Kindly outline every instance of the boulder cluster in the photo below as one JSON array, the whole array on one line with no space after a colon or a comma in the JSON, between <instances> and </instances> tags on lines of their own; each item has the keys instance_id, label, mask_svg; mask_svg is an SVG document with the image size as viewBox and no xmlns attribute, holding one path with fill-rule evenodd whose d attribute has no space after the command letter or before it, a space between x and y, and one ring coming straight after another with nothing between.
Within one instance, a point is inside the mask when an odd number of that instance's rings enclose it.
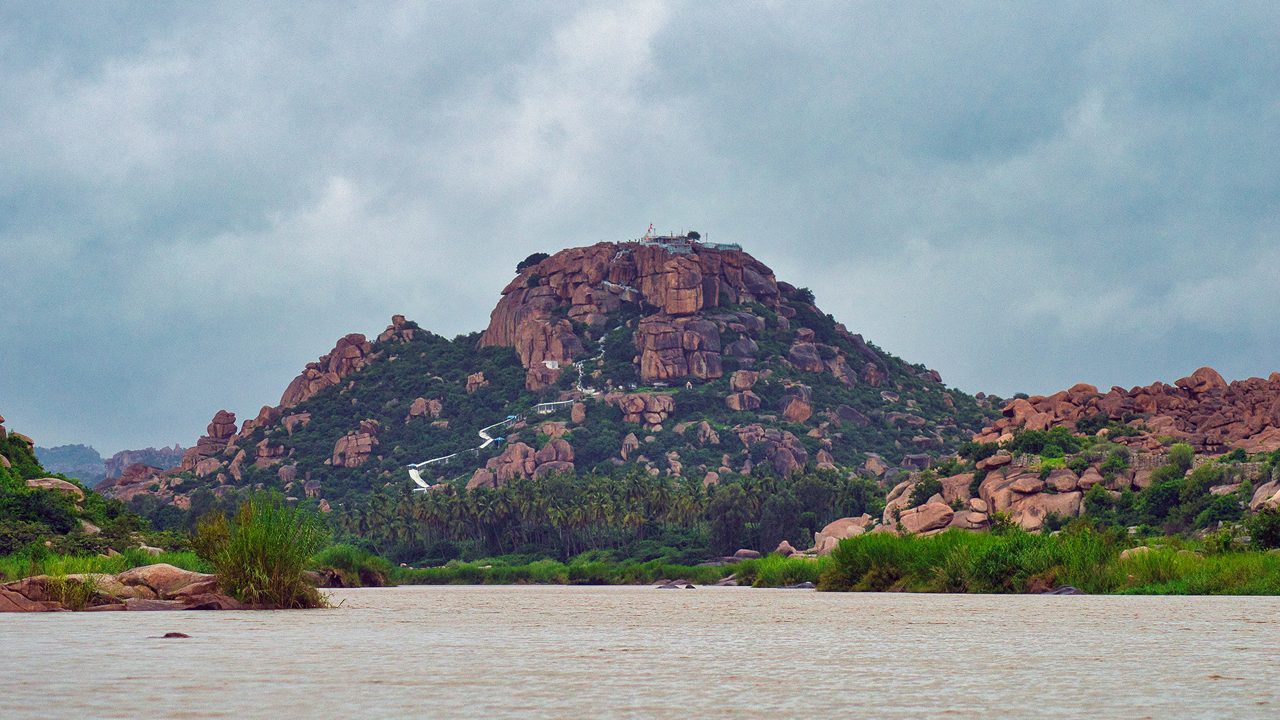
<instances>
[{"instance_id":1,"label":"boulder cluster","mask_svg":"<svg viewBox=\"0 0 1280 720\"><path fill-rule=\"evenodd\" d=\"M74 574L56 577L40 575L0 585L0 612L41 612L65 610L115 611L194 610L223 610L248 609L245 605L220 591L217 576L187 571L165 563L134 568L117 574Z\"/></svg>"},{"instance_id":2,"label":"boulder cluster","mask_svg":"<svg viewBox=\"0 0 1280 720\"><path fill-rule=\"evenodd\" d=\"M662 429L662 425L675 410L675 404L673 396L663 393L608 393L603 399L605 403L617 407L622 411L624 422L641 424L656 432Z\"/></svg>"},{"instance_id":3,"label":"boulder cluster","mask_svg":"<svg viewBox=\"0 0 1280 720\"><path fill-rule=\"evenodd\" d=\"M549 473L572 472L574 468L574 450L566 440L554 438L547 441L541 449L537 450L523 442L511 442L501 454L489 460L484 468L477 469L467 484L468 489L484 487L491 488L499 487L513 480L530 478L537 479Z\"/></svg>"},{"instance_id":4,"label":"boulder cluster","mask_svg":"<svg viewBox=\"0 0 1280 720\"><path fill-rule=\"evenodd\" d=\"M375 420L366 420L361 422L357 429L339 438L336 442L330 459L328 463L335 467L358 468L366 462L379 442L376 436L381 425Z\"/></svg>"},{"instance_id":5,"label":"boulder cluster","mask_svg":"<svg viewBox=\"0 0 1280 720\"><path fill-rule=\"evenodd\" d=\"M1267 379L1253 378L1228 383L1212 368L1204 367L1170 385L1161 382L1129 389L1114 387L1104 395L1093 385L1079 384L1049 396L1017 398L1007 403L1002 410L1003 417L973 437L976 442L1001 442L1011 439L1016 430L1042 430L1062 426L1075 430L1084 421L1130 423L1144 431L1135 437L1120 437L1115 440L1141 449L1156 450L1162 445L1161 436L1190 444L1198 453L1215 454L1239 447L1249 453L1280 450L1280 373L1272 373Z\"/></svg>"}]
</instances>

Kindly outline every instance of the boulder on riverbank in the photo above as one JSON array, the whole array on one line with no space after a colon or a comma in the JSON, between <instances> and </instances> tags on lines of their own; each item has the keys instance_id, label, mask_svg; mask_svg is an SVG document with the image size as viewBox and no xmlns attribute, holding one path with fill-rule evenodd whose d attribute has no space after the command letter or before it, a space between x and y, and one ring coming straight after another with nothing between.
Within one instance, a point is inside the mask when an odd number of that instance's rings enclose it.
<instances>
[{"instance_id":1,"label":"boulder on riverbank","mask_svg":"<svg viewBox=\"0 0 1280 720\"><path fill-rule=\"evenodd\" d=\"M38 575L0 585L0 612L37 612L71 610L114 611L165 610L225 610L250 608L220 591L216 575L188 571L165 563L134 568L115 575L92 573L58 576Z\"/></svg>"}]
</instances>

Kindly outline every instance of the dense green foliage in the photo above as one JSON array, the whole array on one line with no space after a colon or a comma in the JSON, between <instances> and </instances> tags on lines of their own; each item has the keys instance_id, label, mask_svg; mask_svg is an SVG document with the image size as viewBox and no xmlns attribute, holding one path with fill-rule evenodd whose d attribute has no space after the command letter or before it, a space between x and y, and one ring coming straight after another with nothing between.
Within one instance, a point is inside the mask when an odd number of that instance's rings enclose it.
<instances>
[{"instance_id":1,"label":"dense green foliage","mask_svg":"<svg viewBox=\"0 0 1280 720\"><path fill-rule=\"evenodd\" d=\"M1258 551L1206 553L1177 548L1171 543L1120 560L1120 552L1126 547L1124 535L1078 524L1058 534L1031 534L1015 528L989 533L973 533L953 530L929 537L875 533L842 541L832 554L830 567L821 575L820 588L829 590L1012 593L1046 590L1067 584L1089 593L1181 594L1280 594L1280 555Z\"/></svg>"},{"instance_id":2,"label":"dense green foliage","mask_svg":"<svg viewBox=\"0 0 1280 720\"><path fill-rule=\"evenodd\" d=\"M541 400L550 399L550 391L541 396L524 390L525 372L511 348L476 348L478 335L461 336L452 340L420 331L414 341L405 344L385 343L376 346L383 358L350 377L356 382L329 388L290 411L310 414L310 422L289 433L281 426L258 430L241 444L250 447L266 437L274 445L283 446L297 465L298 477L322 482L327 500L336 505L357 501L389 480L407 485L404 465L470 448L480 443L476 431L510 414L521 412ZM360 468L341 468L326 464L338 439L352 430L364 419L379 422L377 452ZM448 426L431 424L430 418L406 422L410 405L418 397L442 400ZM247 463L240 487L258 486L285 491L274 467L259 469ZM497 445L485 455L469 458L467 463L441 467L439 480L447 481L467 476L476 466L501 449ZM466 377L482 371L488 384L469 394L465 391Z\"/></svg>"},{"instance_id":3,"label":"dense green foliage","mask_svg":"<svg viewBox=\"0 0 1280 720\"><path fill-rule=\"evenodd\" d=\"M199 556L212 565L224 590L243 602L282 608L323 607L325 600L303 576L313 557L325 547L330 536L321 519L312 512L287 503L277 495L260 493L246 500L232 519L220 513L208 516L200 522L193 544Z\"/></svg>"},{"instance_id":4,"label":"dense green foliage","mask_svg":"<svg viewBox=\"0 0 1280 720\"><path fill-rule=\"evenodd\" d=\"M512 483L495 490L458 491L453 488L421 494L377 494L368 503L346 510L337 518L340 529L355 542L363 542L380 554L415 564L440 564L456 558L467 559L514 553L535 557L566 559L587 551L605 551L607 559L663 560L670 562L696 562L745 547L770 549L786 538L798 547L809 547L814 532L836 518L883 511L883 490L872 481L828 471L807 473L784 479L768 474L727 477L709 488L693 480L658 477L633 469L616 477L589 474L555 475Z\"/></svg>"},{"instance_id":5,"label":"dense green foliage","mask_svg":"<svg viewBox=\"0 0 1280 720\"><path fill-rule=\"evenodd\" d=\"M57 553L102 552L109 548L119 551L136 546L139 538L153 537L154 541L170 548L177 538L146 535L147 526L144 520L117 501L107 499L87 489L76 480L47 472L38 461L30 445L12 436L0 437L0 453L10 461L11 468L0 467L0 555L10 554L34 544L50 542L52 551ZM27 486L26 480L53 477L72 483L84 491L84 500L79 500L71 493Z\"/></svg>"},{"instance_id":6,"label":"dense green foliage","mask_svg":"<svg viewBox=\"0 0 1280 720\"><path fill-rule=\"evenodd\" d=\"M1279 453L1273 453L1255 467L1230 462L1212 461L1203 463L1188 472L1193 462L1187 447L1174 445L1168 456L1168 462L1152 471L1149 486L1139 491L1124 490L1118 494L1110 493L1100 485L1095 485L1084 496L1083 515L1102 525L1153 528L1167 535L1214 529L1225 523L1232 523L1244 518L1256 481L1268 481L1275 474ZM1214 486L1227 487L1236 483L1240 484L1234 491L1218 494L1210 492Z\"/></svg>"}]
</instances>

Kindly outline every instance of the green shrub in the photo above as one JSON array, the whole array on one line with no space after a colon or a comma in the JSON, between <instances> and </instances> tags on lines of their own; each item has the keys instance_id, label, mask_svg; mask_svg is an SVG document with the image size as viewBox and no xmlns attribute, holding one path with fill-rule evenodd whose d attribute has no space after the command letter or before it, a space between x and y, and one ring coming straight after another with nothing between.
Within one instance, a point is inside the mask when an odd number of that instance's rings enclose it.
<instances>
[{"instance_id":1,"label":"green shrub","mask_svg":"<svg viewBox=\"0 0 1280 720\"><path fill-rule=\"evenodd\" d=\"M230 519L220 513L208 516L198 524L194 545L197 553L212 564L223 588L238 599L250 604L287 608L324 607L327 601L303 576L310 561L324 546L328 539L328 532L322 521L313 512L288 504L280 495L261 493L252 496L242 503L234 518Z\"/></svg>"},{"instance_id":2,"label":"green shrub","mask_svg":"<svg viewBox=\"0 0 1280 720\"><path fill-rule=\"evenodd\" d=\"M74 611L81 610L90 605L99 592L97 578L91 574L85 574L75 578L70 578L64 575L53 575L48 577L47 590L51 599L62 604L66 608Z\"/></svg>"},{"instance_id":3,"label":"green shrub","mask_svg":"<svg viewBox=\"0 0 1280 720\"><path fill-rule=\"evenodd\" d=\"M529 255L516 266L516 272L519 273L529 267L536 265L544 260L548 259L550 255L544 252L536 252Z\"/></svg>"},{"instance_id":4,"label":"green shrub","mask_svg":"<svg viewBox=\"0 0 1280 720\"><path fill-rule=\"evenodd\" d=\"M1194 459L1194 450L1190 445L1183 443L1177 443L1170 447L1168 454L1168 464L1173 466L1181 470L1183 474L1192 467Z\"/></svg>"},{"instance_id":5,"label":"green shrub","mask_svg":"<svg viewBox=\"0 0 1280 720\"><path fill-rule=\"evenodd\" d=\"M910 507L914 507L924 504L933 496L942 492L943 488L942 484L939 479L931 474L925 474L916 484L912 491L909 501Z\"/></svg>"},{"instance_id":6,"label":"green shrub","mask_svg":"<svg viewBox=\"0 0 1280 720\"><path fill-rule=\"evenodd\" d=\"M1267 549L1280 548L1280 508L1270 507L1264 507L1256 511L1246 523L1251 537L1251 542L1256 548Z\"/></svg>"},{"instance_id":7,"label":"green shrub","mask_svg":"<svg viewBox=\"0 0 1280 720\"><path fill-rule=\"evenodd\" d=\"M1046 431L1034 430L1024 430L1018 433L1010 444L1010 450L1018 454L1041 455L1046 446L1054 446L1064 453L1073 453L1079 451L1083 442L1067 428L1059 426Z\"/></svg>"}]
</instances>

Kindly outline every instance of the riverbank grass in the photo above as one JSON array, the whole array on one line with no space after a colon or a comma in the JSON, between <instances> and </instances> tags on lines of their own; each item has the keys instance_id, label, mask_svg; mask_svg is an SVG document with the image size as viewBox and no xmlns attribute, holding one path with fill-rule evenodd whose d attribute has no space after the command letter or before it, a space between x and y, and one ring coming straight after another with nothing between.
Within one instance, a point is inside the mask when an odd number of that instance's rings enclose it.
<instances>
[{"instance_id":1,"label":"riverbank grass","mask_svg":"<svg viewBox=\"0 0 1280 720\"><path fill-rule=\"evenodd\" d=\"M1082 527L1052 535L1028 533L1016 528L996 533L972 533L954 530L928 537L877 533L841 541L818 583L820 589L839 591L885 591L1000 593L1040 592L1067 585L1091 594L1167 594L1280 595L1280 554L1260 551L1211 552L1177 547L1174 541L1121 554L1125 547L1119 535Z\"/></svg>"},{"instance_id":2,"label":"riverbank grass","mask_svg":"<svg viewBox=\"0 0 1280 720\"><path fill-rule=\"evenodd\" d=\"M167 552L156 555L137 549L130 549L116 556L94 555L69 555L52 553L37 546L6 556L0 556L0 580L9 581L37 575L60 576L80 574L116 574L140 566L162 563L197 572L212 572L212 566L193 552Z\"/></svg>"}]
</instances>

